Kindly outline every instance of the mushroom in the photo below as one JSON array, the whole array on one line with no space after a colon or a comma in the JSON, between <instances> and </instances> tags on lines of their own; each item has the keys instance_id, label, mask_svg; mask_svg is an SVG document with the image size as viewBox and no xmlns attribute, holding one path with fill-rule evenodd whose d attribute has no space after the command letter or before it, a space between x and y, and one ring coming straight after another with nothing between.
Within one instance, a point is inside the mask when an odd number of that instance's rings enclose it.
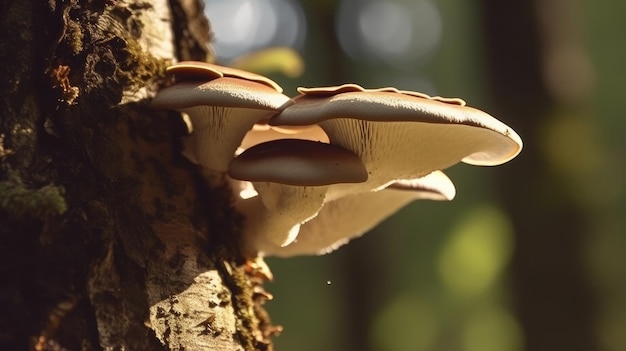
<instances>
[{"instance_id":1,"label":"mushroom","mask_svg":"<svg viewBox=\"0 0 626 351\"><path fill-rule=\"evenodd\" d=\"M258 245L257 250L267 256L290 257L300 255L320 255L328 253L343 245L353 238L359 237L409 203L417 199L444 200L451 201L455 195L455 189L453 184L443 172L436 171L424 177L410 180L403 180L395 182L386 188L378 191L348 195L324 204L317 216L301 226L297 239L290 245L283 247L277 246L268 241L259 240L254 244Z\"/></svg>"},{"instance_id":2,"label":"mushroom","mask_svg":"<svg viewBox=\"0 0 626 351\"><path fill-rule=\"evenodd\" d=\"M229 163L247 131L251 129L256 122L266 119L289 101L288 97L282 94L282 89L274 82L264 77L252 73L202 62L185 61L173 66L168 67L167 72L175 76L178 81L173 85L160 90L150 104L156 108L177 110L188 115L192 126L192 132L184 142L185 148L184 155L192 161L212 171L226 172Z\"/></svg>"},{"instance_id":3,"label":"mushroom","mask_svg":"<svg viewBox=\"0 0 626 351\"><path fill-rule=\"evenodd\" d=\"M250 147L267 141L290 138L291 139L299 139L315 141L325 143L329 143L328 135L317 125L287 128L274 127L261 123L257 123L246 134L239 147L244 150Z\"/></svg>"},{"instance_id":4,"label":"mushroom","mask_svg":"<svg viewBox=\"0 0 626 351\"><path fill-rule=\"evenodd\" d=\"M271 118L268 123L274 126L298 126L318 124L327 134L331 144L342 146L358 155L370 174L367 182L334 187L327 197L329 201L349 194L367 192L383 187L399 179L416 179L437 170L441 170L461 161L476 165L496 165L506 162L516 156L522 148L521 139L512 129L486 113L467 106L463 100L428 96L420 93L398 90L394 88L365 89L353 83L340 86L316 88L299 88L300 95L292 99L293 103Z\"/></svg>"},{"instance_id":5,"label":"mushroom","mask_svg":"<svg viewBox=\"0 0 626 351\"><path fill-rule=\"evenodd\" d=\"M229 168L229 176L237 180L248 181L253 183L258 196L236 202L236 206L246 217L243 232L245 246L244 251L249 252L257 246L256 242L267 240L280 248L292 242L298 234L301 225L317 215L324 202L326 192L331 184L362 182L367 181L367 173L364 166L356 155L338 146L314 141L297 139L280 139L258 144L248 149L231 161Z\"/></svg>"},{"instance_id":6,"label":"mushroom","mask_svg":"<svg viewBox=\"0 0 626 351\"><path fill-rule=\"evenodd\" d=\"M230 67L199 61L182 61L166 68L166 73L173 75L178 81L203 81L210 80L221 77L230 77L239 78L264 84L269 86L282 93L282 89L277 83L266 77L255 73Z\"/></svg>"},{"instance_id":7,"label":"mushroom","mask_svg":"<svg viewBox=\"0 0 626 351\"><path fill-rule=\"evenodd\" d=\"M315 141L326 143L330 142L324 131L318 125L290 128L278 128L272 127L264 123L256 123L251 130L247 132L241 144L237 150L236 154L239 155L246 149L258 144L269 141L289 138L290 139L299 139ZM230 185L237 197L247 199L258 195L252 183L247 181L240 181L229 178Z\"/></svg>"}]
</instances>

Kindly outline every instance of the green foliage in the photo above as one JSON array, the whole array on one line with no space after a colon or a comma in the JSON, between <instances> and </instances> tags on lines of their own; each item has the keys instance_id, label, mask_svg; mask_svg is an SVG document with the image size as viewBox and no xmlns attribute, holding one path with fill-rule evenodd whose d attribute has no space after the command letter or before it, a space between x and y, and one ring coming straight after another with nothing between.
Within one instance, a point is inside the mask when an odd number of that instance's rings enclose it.
<instances>
[{"instance_id":1,"label":"green foliage","mask_svg":"<svg viewBox=\"0 0 626 351\"><path fill-rule=\"evenodd\" d=\"M26 187L17 173L14 172L9 175L9 179L0 182L0 209L1 209L16 217L22 217L27 216L39 219L44 219L50 216L64 213L67 209L67 205L64 197L64 189L59 186L47 185L37 189L30 189Z\"/></svg>"}]
</instances>

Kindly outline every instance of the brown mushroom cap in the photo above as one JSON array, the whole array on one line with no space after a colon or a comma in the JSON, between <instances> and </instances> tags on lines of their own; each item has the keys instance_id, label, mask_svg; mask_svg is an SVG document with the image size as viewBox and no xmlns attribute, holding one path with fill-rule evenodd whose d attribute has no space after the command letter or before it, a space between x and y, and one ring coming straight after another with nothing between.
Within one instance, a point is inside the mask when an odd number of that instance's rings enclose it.
<instances>
[{"instance_id":1,"label":"brown mushroom cap","mask_svg":"<svg viewBox=\"0 0 626 351\"><path fill-rule=\"evenodd\" d=\"M301 139L280 139L259 144L248 149L230 162L229 175L235 179L253 182L259 196L239 202L239 209L246 217L242 234L244 238L244 252L254 251L259 242L268 242L275 246L282 247L288 245L297 237L301 224L316 216L323 204L330 184L353 182L364 182L368 176L364 166L356 155L338 146Z\"/></svg>"},{"instance_id":2,"label":"brown mushroom cap","mask_svg":"<svg viewBox=\"0 0 626 351\"><path fill-rule=\"evenodd\" d=\"M358 157L351 152L341 147L314 141L297 139L280 139L258 144L248 149L231 161L229 168L229 175L236 179L254 182L268 182L299 186L318 186L342 183L354 183L366 181L368 176L366 169Z\"/></svg>"},{"instance_id":3,"label":"brown mushroom cap","mask_svg":"<svg viewBox=\"0 0 626 351\"><path fill-rule=\"evenodd\" d=\"M276 91L280 93L284 90L275 82L268 78L254 73L241 70L234 68L198 61L182 61L169 67L167 67L166 72L173 75L179 80L183 81L188 80L196 80L205 81L223 77L240 78L248 81L252 81L263 84L272 88Z\"/></svg>"}]
</instances>

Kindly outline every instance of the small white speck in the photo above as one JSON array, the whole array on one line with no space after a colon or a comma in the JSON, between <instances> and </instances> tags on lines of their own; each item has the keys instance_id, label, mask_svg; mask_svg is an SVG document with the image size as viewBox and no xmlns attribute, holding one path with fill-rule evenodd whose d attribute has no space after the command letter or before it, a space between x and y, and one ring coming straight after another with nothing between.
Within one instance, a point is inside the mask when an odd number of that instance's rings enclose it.
<instances>
[{"instance_id":1,"label":"small white speck","mask_svg":"<svg viewBox=\"0 0 626 351\"><path fill-rule=\"evenodd\" d=\"M332 282L329 280L327 281L326 282L327 285L331 285Z\"/></svg>"}]
</instances>

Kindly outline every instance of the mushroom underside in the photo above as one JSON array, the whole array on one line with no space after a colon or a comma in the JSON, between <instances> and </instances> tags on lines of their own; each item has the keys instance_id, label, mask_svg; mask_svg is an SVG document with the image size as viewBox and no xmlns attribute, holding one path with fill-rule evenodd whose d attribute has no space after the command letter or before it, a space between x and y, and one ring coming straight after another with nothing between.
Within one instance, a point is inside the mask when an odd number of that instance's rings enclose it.
<instances>
[{"instance_id":1,"label":"mushroom underside","mask_svg":"<svg viewBox=\"0 0 626 351\"><path fill-rule=\"evenodd\" d=\"M329 137L331 144L342 146L358 155L367 169L369 176L367 182L358 184L348 184L334 187L329 195L330 199L341 197L352 193L368 192L385 186L397 180L420 178L434 171L445 169L461 161L472 164L483 165L496 165L507 161L517 153L518 145L506 136L495 131L474 126L451 124L411 122L376 122L342 118L325 121L319 124Z\"/></svg>"},{"instance_id":2,"label":"mushroom underside","mask_svg":"<svg viewBox=\"0 0 626 351\"><path fill-rule=\"evenodd\" d=\"M183 138L184 155L193 162L215 171L226 172L230 161L234 156L245 135L254 125L258 121L267 117L270 111L242 108L228 108L213 106L205 106L201 105L180 110L188 115L192 125L192 134Z\"/></svg>"},{"instance_id":3,"label":"mushroom underside","mask_svg":"<svg viewBox=\"0 0 626 351\"><path fill-rule=\"evenodd\" d=\"M417 179L404 181L399 187L392 186L379 191L350 195L325 203L317 215L302 225L295 241L287 246L280 247L267 242L259 249L267 256L289 257L300 255L321 255L333 251L350 240L362 235L416 199L451 200L454 196L454 186L447 176L441 172L434 172L425 177Z\"/></svg>"}]
</instances>

